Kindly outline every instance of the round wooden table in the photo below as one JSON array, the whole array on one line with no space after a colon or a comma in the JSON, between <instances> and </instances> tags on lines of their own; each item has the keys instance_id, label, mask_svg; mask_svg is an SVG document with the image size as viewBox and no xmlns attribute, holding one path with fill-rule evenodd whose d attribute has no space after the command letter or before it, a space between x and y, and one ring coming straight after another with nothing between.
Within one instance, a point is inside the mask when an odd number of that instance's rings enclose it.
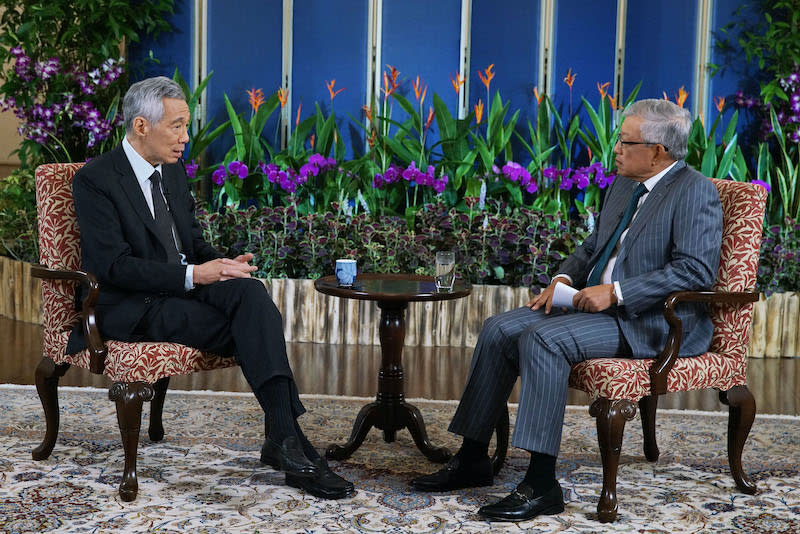
<instances>
[{"instance_id":1,"label":"round wooden table","mask_svg":"<svg viewBox=\"0 0 800 534\"><path fill-rule=\"evenodd\" d=\"M359 274L352 287L339 286L335 276L326 276L315 280L315 288L319 292L337 297L376 301L381 311L379 334L382 351L382 362L378 377L378 390L375 402L365 405L356 418L350 438L344 445L330 445L326 452L328 458L340 460L348 458L362 443L369 430L374 427L382 430L385 442L394 442L396 430L408 429L417 446L426 457L435 462L445 462L451 455L446 448L434 447L429 441L421 413L416 407L405 402L404 395L404 373L402 365L402 355L405 333L405 311L410 301L439 301L465 297L471 293L471 284L462 280L456 280L453 290L448 292L438 292L431 276L399 274Z\"/></svg>"}]
</instances>

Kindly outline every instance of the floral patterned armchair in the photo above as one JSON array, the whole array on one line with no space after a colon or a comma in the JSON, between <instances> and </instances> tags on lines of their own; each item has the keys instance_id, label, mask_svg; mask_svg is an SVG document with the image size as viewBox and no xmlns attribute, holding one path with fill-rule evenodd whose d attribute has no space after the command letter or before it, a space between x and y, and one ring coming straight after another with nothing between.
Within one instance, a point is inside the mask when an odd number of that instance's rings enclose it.
<instances>
[{"instance_id":1,"label":"floral patterned armchair","mask_svg":"<svg viewBox=\"0 0 800 534\"><path fill-rule=\"evenodd\" d=\"M42 279L43 357L35 372L35 383L45 412L46 430L43 441L33 452L33 458L38 461L48 458L54 447L59 429L58 382L71 365L89 369L93 373L106 375L111 381L109 396L116 404L125 457L124 469L119 491L122 501L134 501L138 491L136 463L143 402L152 400L149 434L150 440L157 441L163 439L162 410L170 376L236 365L234 358L224 358L175 343L130 343L102 339L95 321L95 306L99 285L92 273L81 272L80 237L72 198L72 178L82 164L47 164L36 169L36 188L41 265L33 266L32 275ZM83 326L88 349L68 356L65 351L70 331L79 321ZM83 303L83 313L75 311L75 289L80 282L90 289Z\"/></svg>"},{"instance_id":2,"label":"floral patterned armchair","mask_svg":"<svg viewBox=\"0 0 800 534\"><path fill-rule=\"evenodd\" d=\"M656 359L605 358L587 360L572 367L568 386L588 393L595 399L588 410L595 417L603 470L603 486L597 509L600 521L607 522L615 520L617 515L616 479L625 422L635 418L637 401L641 411L645 458L654 463L659 455L655 435L655 418L658 396L666 393L711 388L719 390L720 401L729 406L728 456L731 472L738 489L749 494L756 493L756 487L742 470L741 455L756 413L755 401L746 384L747 354L753 306L758 297L755 287L764 212L767 194L765 189L749 183L712 179L719 192L723 214L722 248L717 278L712 291L686 291L673 293L665 299L664 316L671 328L663 353ZM709 352L693 357L678 357L682 326L673 311L678 302L707 302L714 325L714 332ZM503 461L505 451L496 454ZM501 418L501 424L507 425L507 419Z\"/></svg>"}]
</instances>

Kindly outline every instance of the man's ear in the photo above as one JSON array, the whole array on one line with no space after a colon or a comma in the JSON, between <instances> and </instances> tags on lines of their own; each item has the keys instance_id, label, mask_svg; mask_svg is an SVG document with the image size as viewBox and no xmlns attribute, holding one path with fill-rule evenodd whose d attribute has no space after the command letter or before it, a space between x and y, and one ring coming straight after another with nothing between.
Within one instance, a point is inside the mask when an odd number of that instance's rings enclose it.
<instances>
[{"instance_id":1,"label":"man's ear","mask_svg":"<svg viewBox=\"0 0 800 534\"><path fill-rule=\"evenodd\" d=\"M150 127L149 123L144 117L138 116L134 118L132 126L133 128L133 132L138 136L144 137L149 133Z\"/></svg>"}]
</instances>

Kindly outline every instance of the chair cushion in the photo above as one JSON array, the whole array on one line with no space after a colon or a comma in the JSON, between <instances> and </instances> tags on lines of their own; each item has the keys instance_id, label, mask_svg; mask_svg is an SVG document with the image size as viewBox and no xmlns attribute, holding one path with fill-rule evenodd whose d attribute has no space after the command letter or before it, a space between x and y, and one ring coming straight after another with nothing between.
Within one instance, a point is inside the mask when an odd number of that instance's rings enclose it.
<instances>
[{"instance_id":1,"label":"chair cushion","mask_svg":"<svg viewBox=\"0 0 800 534\"><path fill-rule=\"evenodd\" d=\"M601 358L584 361L572 367L569 382L570 387L584 391L594 398L599 397L637 401L651 392L649 369L655 359L627 359ZM699 356L678 358L667 379L667 391L671 392L715 388L727 390L734 386L746 384L746 365L741 361L711 351Z\"/></svg>"},{"instance_id":2,"label":"chair cushion","mask_svg":"<svg viewBox=\"0 0 800 534\"><path fill-rule=\"evenodd\" d=\"M219 356L176 343L157 342L122 342L106 341L108 352L106 357L104 375L114 382L133 382L138 381L154 383L161 378L192 373L198 371L237 366L236 358ZM90 354L88 349L72 355L65 355L64 351L69 333L63 332L54 339L49 339L44 345L44 355L51 358L57 363L67 363L83 368L89 368Z\"/></svg>"}]
</instances>

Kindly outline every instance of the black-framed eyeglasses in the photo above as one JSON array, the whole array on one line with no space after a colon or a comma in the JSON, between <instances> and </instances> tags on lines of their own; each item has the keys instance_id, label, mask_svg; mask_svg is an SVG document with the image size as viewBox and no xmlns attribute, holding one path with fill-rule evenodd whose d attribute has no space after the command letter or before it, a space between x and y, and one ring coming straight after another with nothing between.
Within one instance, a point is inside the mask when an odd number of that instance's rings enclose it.
<instances>
[{"instance_id":1,"label":"black-framed eyeglasses","mask_svg":"<svg viewBox=\"0 0 800 534\"><path fill-rule=\"evenodd\" d=\"M659 144L663 147L665 151L669 151L668 147L660 143L640 142L627 141L623 141L618 139L617 142L618 143L624 148L627 146L636 145L650 145Z\"/></svg>"}]
</instances>

